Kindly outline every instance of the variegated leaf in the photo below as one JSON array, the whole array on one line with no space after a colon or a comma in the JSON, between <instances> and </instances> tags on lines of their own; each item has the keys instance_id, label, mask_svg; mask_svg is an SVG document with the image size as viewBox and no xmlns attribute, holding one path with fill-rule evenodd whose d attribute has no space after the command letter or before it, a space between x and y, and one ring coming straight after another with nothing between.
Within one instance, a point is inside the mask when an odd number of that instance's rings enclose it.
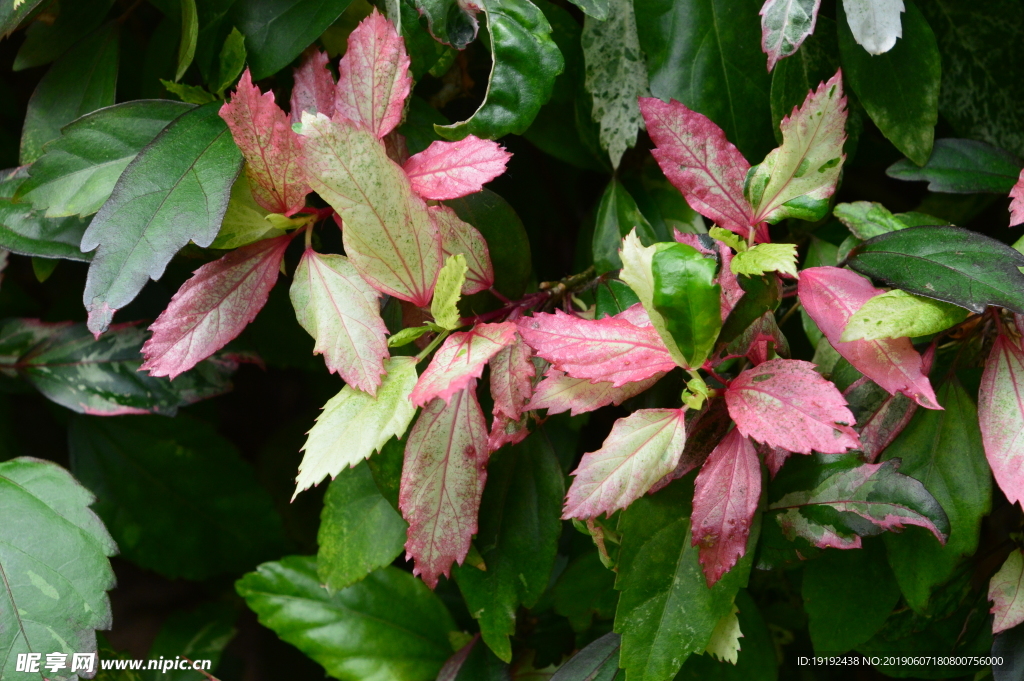
<instances>
[{"instance_id":1,"label":"variegated leaf","mask_svg":"<svg viewBox=\"0 0 1024 681\"><path fill-rule=\"evenodd\" d=\"M990 612L995 615L993 626L993 633L998 633L1017 626L1024 621L1024 553L1018 548L1012 551L996 574L991 578L988 593L988 599L994 603Z\"/></svg>"},{"instance_id":2,"label":"variegated leaf","mask_svg":"<svg viewBox=\"0 0 1024 681\"><path fill-rule=\"evenodd\" d=\"M410 179L414 191L425 199L446 200L459 198L480 191L484 185L505 172L506 164L512 155L496 142L470 135L459 141L434 141L423 151L412 156L404 163L403 168Z\"/></svg>"},{"instance_id":3,"label":"variegated leaf","mask_svg":"<svg viewBox=\"0 0 1024 681\"><path fill-rule=\"evenodd\" d=\"M611 381L592 383L586 379L573 378L554 368L549 368L544 377L538 384L526 410L546 409L549 415L570 411L572 416L591 411L610 404L617 406L627 399L642 393L663 377L665 373L658 373L640 381L631 382L615 388Z\"/></svg>"},{"instance_id":4,"label":"variegated leaf","mask_svg":"<svg viewBox=\"0 0 1024 681\"><path fill-rule=\"evenodd\" d=\"M653 271L653 259L659 245L655 244L644 248L634 229L624 238L620 256L623 265L619 276L636 294L648 316L651 325L670 356L678 366L687 367L686 359L668 328L667 321L655 307L654 298L656 290ZM638 377L629 380L640 380Z\"/></svg>"},{"instance_id":5,"label":"variegated leaf","mask_svg":"<svg viewBox=\"0 0 1024 681\"><path fill-rule=\"evenodd\" d=\"M413 404L423 406L437 398L447 402L456 393L481 376L484 365L501 350L515 341L516 326L511 321L497 324L478 324L469 331L454 333L448 337L435 354L429 366L423 373L411 394Z\"/></svg>"},{"instance_id":6,"label":"variegated leaf","mask_svg":"<svg viewBox=\"0 0 1024 681\"><path fill-rule=\"evenodd\" d=\"M978 395L978 416L986 455L994 477L1010 503L1024 502L1024 352L1012 341L1002 334L996 338L986 362Z\"/></svg>"},{"instance_id":7,"label":"variegated leaf","mask_svg":"<svg viewBox=\"0 0 1024 681\"><path fill-rule=\"evenodd\" d=\"M760 11L762 19L762 50L768 57L768 70L771 71L779 60L795 53L806 38L813 33L821 0L767 0Z\"/></svg>"},{"instance_id":8,"label":"variegated leaf","mask_svg":"<svg viewBox=\"0 0 1024 681\"><path fill-rule=\"evenodd\" d=\"M445 258L451 255L460 254L465 256L468 268L462 291L463 295L469 295L488 289L494 284L495 275L486 240L476 228L460 219L453 209L443 205L438 205L428 208L439 229L442 253Z\"/></svg>"},{"instance_id":9,"label":"variegated leaf","mask_svg":"<svg viewBox=\"0 0 1024 681\"><path fill-rule=\"evenodd\" d=\"M334 77L328 69L328 54L315 46L307 48L299 67L294 70L294 82L290 103L290 118L292 123L301 123L302 112L322 113L328 117L333 117L336 93Z\"/></svg>"}]
</instances>

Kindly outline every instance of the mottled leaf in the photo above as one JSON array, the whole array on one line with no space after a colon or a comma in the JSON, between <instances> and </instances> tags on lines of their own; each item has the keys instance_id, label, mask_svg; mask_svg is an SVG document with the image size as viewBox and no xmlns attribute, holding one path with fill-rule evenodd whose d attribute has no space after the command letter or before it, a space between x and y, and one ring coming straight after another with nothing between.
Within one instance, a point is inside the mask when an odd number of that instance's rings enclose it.
<instances>
[{"instance_id":1,"label":"mottled leaf","mask_svg":"<svg viewBox=\"0 0 1024 681\"><path fill-rule=\"evenodd\" d=\"M435 141L425 150L412 156L404 163L403 168L410 180L414 191L425 199L443 200L459 198L480 191L484 185L505 172L506 165L512 154L495 142L470 135L458 142Z\"/></svg>"},{"instance_id":2,"label":"mottled leaf","mask_svg":"<svg viewBox=\"0 0 1024 681\"><path fill-rule=\"evenodd\" d=\"M1017 344L1001 333L995 340L986 363L978 395L978 413L981 432L987 458L994 477L1010 503L1024 500L1024 441L1021 436L1024 429L1024 353Z\"/></svg>"},{"instance_id":3,"label":"mottled leaf","mask_svg":"<svg viewBox=\"0 0 1024 681\"><path fill-rule=\"evenodd\" d=\"M761 48L768 57L767 67L770 72L779 60L792 55L798 50L805 39L814 32L821 0L767 0L760 11L762 31Z\"/></svg>"},{"instance_id":4,"label":"mottled leaf","mask_svg":"<svg viewBox=\"0 0 1024 681\"><path fill-rule=\"evenodd\" d=\"M433 359L416 384L410 396L412 403L418 406L424 406L435 398L439 398L446 402L456 393L481 376L485 364L501 350L516 341L516 327L514 323L505 322L497 324L478 324L469 331L454 333L448 337L435 354Z\"/></svg>"},{"instance_id":5,"label":"mottled leaf","mask_svg":"<svg viewBox=\"0 0 1024 681\"><path fill-rule=\"evenodd\" d=\"M518 339L510 345L500 350L490 361L490 393L494 403L492 411L494 419L489 440L489 448L492 452L513 438L509 438L507 433L501 433L501 425L519 420L531 399L533 392L533 379L537 371L531 359L532 352L525 342Z\"/></svg>"},{"instance_id":6,"label":"mottled leaf","mask_svg":"<svg viewBox=\"0 0 1024 681\"><path fill-rule=\"evenodd\" d=\"M1024 164L1012 154L983 142L967 139L940 139L935 141L931 155L923 168L906 159L898 161L885 170L888 176L905 181L927 181L929 192L962 193L987 192L1005 194L1012 189Z\"/></svg>"},{"instance_id":7,"label":"mottled leaf","mask_svg":"<svg viewBox=\"0 0 1024 681\"><path fill-rule=\"evenodd\" d=\"M940 332L964 321L971 312L956 305L918 296L896 289L870 298L850 318L842 332L841 341L865 340L924 336Z\"/></svg>"},{"instance_id":8,"label":"mottled leaf","mask_svg":"<svg viewBox=\"0 0 1024 681\"><path fill-rule=\"evenodd\" d=\"M856 42L872 55L880 55L890 50L902 36L901 15L905 10L903 0L843 0L843 5L850 29Z\"/></svg>"},{"instance_id":9,"label":"mottled leaf","mask_svg":"<svg viewBox=\"0 0 1024 681\"><path fill-rule=\"evenodd\" d=\"M1011 552L999 570L990 580L988 598L993 604L991 611L995 616L993 624L993 633L998 633L1017 626L1024 621L1024 555L1018 547Z\"/></svg>"},{"instance_id":10,"label":"mottled leaf","mask_svg":"<svg viewBox=\"0 0 1024 681\"><path fill-rule=\"evenodd\" d=\"M438 326L446 330L454 330L460 326L460 314L457 306L466 280L467 265L465 257L461 254L448 256L438 275L431 304L431 315Z\"/></svg>"},{"instance_id":11,"label":"mottled leaf","mask_svg":"<svg viewBox=\"0 0 1024 681\"><path fill-rule=\"evenodd\" d=\"M1024 223L1024 170L1022 170L1015 185L1010 192L1011 201L1009 210L1011 214L1010 219L1010 225L1015 226Z\"/></svg>"},{"instance_id":12,"label":"mottled leaf","mask_svg":"<svg viewBox=\"0 0 1024 681\"><path fill-rule=\"evenodd\" d=\"M573 378L558 370L549 367L544 377L537 385L526 410L547 409L549 415L570 411L572 417L611 404L618 406L622 402L643 392L656 383L664 374L660 373L639 381L630 382L616 388L611 381L593 383L587 379Z\"/></svg>"},{"instance_id":13,"label":"mottled leaf","mask_svg":"<svg viewBox=\"0 0 1024 681\"><path fill-rule=\"evenodd\" d=\"M455 211L444 205L429 207L431 215L436 223L440 234L442 254L446 258L452 255L461 254L465 257L468 268L462 290L463 295L470 295L490 288L495 282L495 274L487 241L476 227L462 220Z\"/></svg>"},{"instance_id":14,"label":"mottled leaf","mask_svg":"<svg viewBox=\"0 0 1024 681\"><path fill-rule=\"evenodd\" d=\"M294 71L294 81L290 101L290 123L301 123L302 113L307 112L313 114L322 113L329 118L333 116L335 107L336 87L334 77L327 67L329 58L328 54L317 47L312 46L305 51L301 64Z\"/></svg>"}]
</instances>

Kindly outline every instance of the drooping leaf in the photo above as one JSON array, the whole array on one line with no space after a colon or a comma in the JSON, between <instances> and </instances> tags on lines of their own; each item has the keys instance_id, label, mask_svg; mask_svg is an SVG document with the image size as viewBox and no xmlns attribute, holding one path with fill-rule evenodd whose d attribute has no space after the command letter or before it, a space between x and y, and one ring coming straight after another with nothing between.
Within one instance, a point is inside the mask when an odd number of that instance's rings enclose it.
<instances>
[{"instance_id":1,"label":"drooping leaf","mask_svg":"<svg viewBox=\"0 0 1024 681\"><path fill-rule=\"evenodd\" d=\"M513 654L508 636L515 632L516 612L520 605L530 608L536 605L548 586L555 562L561 523L558 519L564 492L563 474L552 446L544 432L536 432L520 444L495 453L487 469L487 484L480 507L479 531L476 539L486 570L467 564L454 568L454 575L469 610L479 622L483 639L499 658L508 662Z\"/></svg>"},{"instance_id":2,"label":"drooping leaf","mask_svg":"<svg viewBox=\"0 0 1024 681\"><path fill-rule=\"evenodd\" d=\"M793 277L797 277L796 252L796 245L787 243L761 243L732 257L730 264L730 271L736 275L756 276L775 271Z\"/></svg>"},{"instance_id":3,"label":"drooping leaf","mask_svg":"<svg viewBox=\"0 0 1024 681\"><path fill-rule=\"evenodd\" d=\"M963 557L971 555L977 550L982 518L991 508L991 477L985 455L974 402L957 381L951 379L938 390L938 399L945 411L918 410L910 423L882 455L884 460L901 459L901 473L918 479L942 507L949 519L949 539L943 547L924 532L912 529L899 535L886 535L885 540L890 564L909 605L918 612L926 611L932 590L952 578Z\"/></svg>"},{"instance_id":4,"label":"drooping leaf","mask_svg":"<svg viewBox=\"0 0 1024 681\"><path fill-rule=\"evenodd\" d=\"M905 11L903 0L843 0L843 5L849 27L855 41L871 55L880 55L892 49L896 42L903 34L900 15Z\"/></svg>"},{"instance_id":5,"label":"drooping leaf","mask_svg":"<svg viewBox=\"0 0 1024 681\"><path fill-rule=\"evenodd\" d=\"M544 377L537 385L526 410L547 409L549 415L570 411L572 416L591 411L610 404L617 405L654 385L665 374L659 373L642 380L628 383L616 388L611 381L593 383L587 379L573 378L558 370L549 368Z\"/></svg>"},{"instance_id":6,"label":"drooping leaf","mask_svg":"<svg viewBox=\"0 0 1024 681\"><path fill-rule=\"evenodd\" d=\"M36 652L45 661L46 653L59 652L69 655L78 652L97 652L95 629L109 629L112 622L110 605L106 591L114 587L116 579L107 557L117 553L117 546L95 513L88 508L96 499L65 470L54 463L26 457L0 463L0 512L9 520L0 530L0 567L4 576L0 588L0 647L4 652L0 659L0 672L7 678L25 677L25 673L17 670L18 656ZM48 676L56 681L78 678L64 670Z\"/></svg>"},{"instance_id":7,"label":"drooping leaf","mask_svg":"<svg viewBox=\"0 0 1024 681\"><path fill-rule=\"evenodd\" d=\"M426 17L430 33L437 41L451 46L458 50L462 50L477 38L478 24L476 16L476 7L459 5L455 0L415 0L416 8Z\"/></svg>"},{"instance_id":8,"label":"drooping leaf","mask_svg":"<svg viewBox=\"0 0 1024 681\"><path fill-rule=\"evenodd\" d=\"M476 381L471 381L447 400L435 398L426 405L409 435L406 447L399 502L403 516L409 524L408 537L405 545L407 556L415 561L413 573L419 575L433 589L441 575L449 576L453 562L462 563L469 550L472 536L477 533L479 504L487 476L486 464L488 457L486 423L475 393Z\"/></svg>"},{"instance_id":9,"label":"drooping leaf","mask_svg":"<svg viewBox=\"0 0 1024 681\"><path fill-rule=\"evenodd\" d=\"M301 136L307 179L315 191L336 209L342 220L345 251L351 262L365 279L378 290L420 306L429 305L435 279L442 265L439 232L422 199L413 193L410 183L402 169L387 157L385 150L372 133L342 121L333 121L320 114L313 116L304 113Z\"/></svg>"},{"instance_id":10,"label":"drooping leaf","mask_svg":"<svg viewBox=\"0 0 1024 681\"><path fill-rule=\"evenodd\" d=\"M492 65L485 97L478 109L467 120L450 125L434 125L436 132L447 140L460 140L471 134L482 138L495 139L510 133L521 134L530 126L541 107L550 97L556 76L563 70L564 62L561 53L551 37L551 26L541 10L528 0L483 0L481 4L485 14L489 36Z\"/></svg>"},{"instance_id":11,"label":"drooping leaf","mask_svg":"<svg viewBox=\"0 0 1024 681\"><path fill-rule=\"evenodd\" d=\"M744 192L754 210L753 224L764 221L775 223L785 218L797 218L812 221L820 220L827 213L828 199L835 190L845 158L843 147L846 140L846 100L842 87L842 72L837 72L829 81L820 84L816 91L809 93L802 106L780 121L783 144L768 154L764 161L754 168L747 180Z\"/></svg>"},{"instance_id":12,"label":"drooping leaf","mask_svg":"<svg viewBox=\"0 0 1024 681\"><path fill-rule=\"evenodd\" d=\"M141 329L130 325L116 326L100 339L94 339L83 324L60 323L48 324L33 320L10 319L0 329L0 369L23 378L51 400L75 412L104 416L151 413L173 416L179 407L224 393L231 388L228 376L237 367L233 362L216 359L206 361L173 381L138 372L142 359L140 350L148 335Z\"/></svg>"},{"instance_id":13,"label":"drooping leaf","mask_svg":"<svg viewBox=\"0 0 1024 681\"><path fill-rule=\"evenodd\" d=\"M882 7L906 4L906 12L902 19L903 38L884 54L873 56L857 43L842 7L837 6L839 41L844 76L872 120L889 140L914 163L924 166L931 154L938 114L941 69L940 54L934 33L916 5L909 0L882 0L870 3L865 0L856 0L857 5ZM843 7L853 1L844 0Z\"/></svg>"},{"instance_id":14,"label":"drooping leaf","mask_svg":"<svg viewBox=\"0 0 1024 681\"><path fill-rule=\"evenodd\" d=\"M600 145L608 152L613 168L617 168L626 149L634 146L642 121L636 98L648 95L648 76L637 33L633 4L628 0L608 0L605 16L601 18L587 16L584 21L582 44L586 67L585 74L585 86L593 101L592 119L600 126Z\"/></svg>"},{"instance_id":15,"label":"drooping leaf","mask_svg":"<svg viewBox=\"0 0 1024 681\"><path fill-rule=\"evenodd\" d=\"M290 297L299 322L316 340L314 354L323 354L329 371L338 373L347 383L371 395L375 395L389 354L386 340L387 328L380 315L380 294L366 283L358 274L348 259L340 255L317 253L311 249L306 249L294 274Z\"/></svg>"},{"instance_id":16,"label":"drooping leaf","mask_svg":"<svg viewBox=\"0 0 1024 681\"><path fill-rule=\"evenodd\" d=\"M675 345L688 367L700 367L710 354L721 327L721 288L716 279L718 264L714 258L708 258L693 248L684 244L659 244L651 260L654 289L652 302L655 310L661 315Z\"/></svg>"},{"instance_id":17,"label":"drooping leaf","mask_svg":"<svg viewBox=\"0 0 1024 681\"><path fill-rule=\"evenodd\" d=\"M381 493L367 464L361 463L353 468L341 471L331 483L325 496L318 535L317 576L332 591L343 589L361 580L376 569L389 565L401 554L406 535L407 525L398 512Z\"/></svg>"},{"instance_id":18,"label":"drooping leaf","mask_svg":"<svg viewBox=\"0 0 1024 681\"><path fill-rule=\"evenodd\" d=\"M833 213L850 231L858 239L866 240L880 235L899 230L904 229L908 226L879 203L864 201L858 201L851 203L842 203L835 206ZM812 265L808 263L807 267L826 265L833 266L837 262L827 263L823 262Z\"/></svg>"},{"instance_id":19,"label":"drooping leaf","mask_svg":"<svg viewBox=\"0 0 1024 681\"><path fill-rule=\"evenodd\" d=\"M232 5L229 18L245 37L245 45L252 74L254 80L261 80L280 71L293 61L333 23L350 4L352 0L236 0Z\"/></svg>"},{"instance_id":20,"label":"drooping leaf","mask_svg":"<svg viewBox=\"0 0 1024 681\"><path fill-rule=\"evenodd\" d=\"M116 311L131 302L149 279L158 279L173 256L191 240L201 246L208 246L215 238L228 203L231 187L241 167L242 160L227 127L217 114L217 104L211 104L188 111L175 120L135 157L119 178L111 196L93 219L82 240L82 251L95 251L82 299L89 313L89 330L97 334L106 330Z\"/></svg>"},{"instance_id":21,"label":"drooping leaf","mask_svg":"<svg viewBox=\"0 0 1024 681\"><path fill-rule=\"evenodd\" d=\"M465 257L461 254L448 256L438 275L431 304L431 315L438 326L447 330L454 330L460 326L460 314L457 306L466 280L466 273L468 268Z\"/></svg>"},{"instance_id":22,"label":"drooping leaf","mask_svg":"<svg viewBox=\"0 0 1024 681\"><path fill-rule=\"evenodd\" d=\"M614 389L670 370L677 366L653 326L639 327L622 318L607 318L595 321L578 318L557 310L554 314L539 313L519 320L518 330L523 339L534 349L537 355L549 361L558 371L563 371L571 377L596 382L611 382Z\"/></svg>"},{"instance_id":23,"label":"drooping leaf","mask_svg":"<svg viewBox=\"0 0 1024 681\"><path fill-rule=\"evenodd\" d=\"M409 94L412 80L409 71L410 58L406 52L404 42L391 21L375 10L348 36L348 48L340 62L334 112L355 124L360 125L374 134L377 139L383 138L401 122L403 106Z\"/></svg>"},{"instance_id":24,"label":"drooping leaf","mask_svg":"<svg viewBox=\"0 0 1024 681\"><path fill-rule=\"evenodd\" d=\"M263 624L323 666L330 675L342 681L367 681L371 679L409 681L434 678L452 651L447 635L457 627L441 600L418 580L396 567L386 567L372 573L356 584L332 594L320 586L314 557L288 556L279 561L266 563L236 582L236 589Z\"/></svg>"},{"instance_id":25,"label":"drooping leaf","mask_svg":"<svg viewBox=\"0 0 1024 681\"><path fill-rule=\"evenodd\" d=\"M618 664L621 639L619 635L613 632L609 632L589 644L564 663L551 678L550 681L613 681L620 672Z\"/></svg>"},{"instance_id":26,"label":"drooping leaf","mask_svg":"<svg viewBox=\"0 0 1024 681\"><path fill-rule=\"evenodd\" d=\"M486 183L504 173L506 164L512 155L496 142L470 135L458 142L435 141L425 150L410 157L403 166L415 192L425 199L443 200L459 198L480 191Z\"/></svg>"},{"instance_id":27,"label":"drooping leaf","mask_svg":"<svg viewBox=\"0 0 1024 681\"><path fill-rule=\"evenodd\" d=\"M412 403L418 406L424 406L435 398L439 398L446 402L456 393L481 376L485 364L501 350L516 341L516 327L514 323L505 322L494 324L478 324L469 331L455 333L448 337L435 354L431 363L421 376L410 396Z\"/></svg>"},{"instance_id":28,"label":"drooping leaf","mask_svg":"<svg viewBox=\"0 0 1024 681\"><path fill-rule=\"evenodd\" d=\"M685 409L642 409L617 421L599 450L585 454L573 474L575 478L568 492L562 518L592 518L624 508L643 495L660 479L675 469L686 442Z\"/></svg>"},{"instance_id":29,"label":"drooping leaf","mask_svg":"<svg viewBox=\"0 0 1024 681\"><path fill-rule=\"evenodd\" d=\"M309 187L303 177L299 140L290 128L288 117L275 103L273 91L262 93L252 82L248 69L242 76L230 101L220 108L220 115L228 125L235 141L246 160L246 171L254 197L258 203L269 211L290 216L304 207Z\"/></svg>"},{"instance_id":30,"label":"drooping leaf","mask_svg":"<svg viewBox=\"0 0 1024 681\"><path fill-rule=\"evenodd\" d=\"M1024 621L1024 555L1018 547L1011 552L999 570L990 580L988 598L993 604L991 611L995 616L993 624L993 633L998 633L1017 626Z\"/></svg>"},{"instance_id":31,"label":"drooping leaf","mask_svg":"<svg viewBox=\"0 0 1024 681\"><path fill-rule=\"evenodd\" d=\"M531 399L533 392L533 379L537 372L531 358L532 352L527 344L519 339L502 349L490 361L490 393L494 403L492 413L494 417L489 442L489 449L493 451L499 448L508 439L499 431L503 423L518 421L521 417Z\"/></svg>"},{"instance_id":32,"label":"drooping leaf","mask_svg":"<svg viewBox=\"0 0 1024 681\"><path fill-rule=\"evenodd\" d=\"M62 128L60 137L50 142L41 157L33 163L29 170L30 177L18 189L18 200L29 201L35 210L45 210L46 217L87 216L96 212L108 198L118 178L128 164L166 125L192 107L184 103L162 100L138 100L104 108L82 117Z\"/></svg>"},{"instance_id":33,"label":"drooping leaf","mask_svg":"<svg viewBox=\"0 0 1024 681\"><path fill-rule=\"evenodd\" d=\"M767 71L771 71L779 60L795 54L805 39L814 32L821 0L767 0L760 11L762 32L761 49L768 57Z\"/></svg>"},{"instance_id":34,"label":"drooping leaf","mask_svg":"<svg viewBox=\"0 0 1024 681\"><path fill-rule=\"evenodd\" d=\"M119 40L119 26L117 22L111 22L82 39L56 60L37 85L29 101L21 136L20 159L21 164L32 163L43 154L43 145L59 137L63 126L93 111L114 104L118 70Z\"/></svg>"},{"instance_id":35,"label":"drooping leaf","mask_svg":"<svg viewBox=\"0 0 1024 681\"><path fill-rule=\"evenodd\" d=\"M167 307L150 327L152 335L141 350L146 360L139 369L149 371L151 376L168 376L172 379L213 354L239 335L265 305L271 290L276 282L285 251L292 237L285 235L245 246L201 267L178 290Z\"/></svg>"},{"instance_id":36,"label":"drooping leaf","mask_svg":"<svg viewBox=\"0 0 1024 681\"><path fill-rule=\"evenodd\" d=\"M316 47L310 47L305 51L301 64L294 70L294 83L290 100L290 123L301 123L302 113L307 112L312 114L321 113L328 117L333 117L335 108L336 86L334 78L327 66L329 58L328 54Z\"/></svg>"},{"instance_id":37,"label":"drooping leaf","mask_svg":"<svg viewBox=\"0 0 1024 681\"><path fill-rule=\"evenodd\" d=\"M45 218L42 211L33 209L32 205L14 198L20 188L27 180L28 175L25 167L14 170L0 171L0 247L15 253L36 257L90 260L90 254L83 254L79 248L84 233L88 225L87 221L77 217Z\"/></svg>"},{"instance_id":38,"label":"drooping leaf","mask_svg":"<svg viewBox=\"0 0 1024 681\"><path fill-rule=\"evenodd\" d=\"M650 246L658 240L653 228L639 209L635 201L626 188L617 180L613 178L605 190L598 205L592 244L593 262L599 274L622 268L619 251L622 246L622 239L635 229L642 245Z\"/></svg>"},{"instance_id":39,"label":"drooping leaf","mask_svg":"<svg viewBox=\"0 0 1024 681\"><path fill-rule=\"evenodd\" d=\"M70 425L69 442L72 472L99 498L95 508L118 544L125 559L172 579L203 580L215 575L250 569L263 559L279 554L285 547L284 529L269 494L260 486L251 467L243 461L235 447L206 423L182 415L173 420L160 416L133 416L112 418L76 417Z\"/></svg>"},{"instance_id":40,"label":"drooping leaf","mask_svg":"<svg viewBox=\"0 0 1024 681\"><path fill-rule=\"evenodd\" d=\"M947 139L936 140L930 157L922 168L905 159L898 161L886 170L887 176L906 181L928 181L928 191L948 193L963 193L986 192L1005 194L1012 189L1024 164L1012 154L983 142L967 139Z\"/></svg>"},{"instance_id":41,"label":"drooping leaf","mask_svg":"<svg viewBox=\"0 0 1024 681\"><path fill-rule=\"evenodd\" d=\"M970 314L968 310L945 302L913 295L897 289L870 298L850 318L842 332L841 341L865 340L923 336L940 332L963 321Z\"/></svg>"},{"instance_id":42,"label":"drooping leaf","mask_svg":"<svg viewBox=\"0 0 1024 681\"><path fill-rule=\"evenodd\" d=\"M908 228L873 238L853 249L848 259L849 266L861 273L912 293L952 303L980 314L990 305L998 305L1024 314L1024 275L1017 269L1024 265L1024 255L996 240L978 233L951 226L925 226Z\"/></svg>"},{"instance_id":43,"label":"drooping leaf","mask_svg":"<svg viewBox=\"0 0 1024 681\"><path fill-rule=\"evenodd\" d=\"M690 206L720 226L735 232L745 237L753 224L753 211L744 197L743 187L750 165L736 147L726 137L724 131L708 118L674 100L666 103L654 98L641 98L639 104L650 136L656 146L652 153L668 179L685 197Z\"/></svg>"},{"instance_id":44,"label":"drooping leaf","mask_svg":"<svg viewBox=\"0 0 1024 681\"><path fill-rule=\"evenodd\" d=\"M1001 333L994 342L986 363L978 395L978 413L982 439L990 468L997 483L1011 503L1024 500L1024 450L1021 441L1021 432L1024 428L1024 395L1020 384L1024 381L1024 355L1019 346Z\"/></svg>"},{"instance_id":45,"label":"drooping leaf","mask_svg":"<svg viewBox=\"0 0 1024 681\"><path fill-rule=\"evenodd\" d=\"M455 211L444 205L439 205L428 208L439 230L442 254L446 258L459 253L465 257L467 266L465 281L462 288L462 294L471 295L487 289L494 285L496 277L488 243L477 228L461 219Z\"/></svg>"},{"instance_id":46,"label":"drooping leaf","mask_svg":"<svg viewBox=\"0 0 1024 681\"><path fill-rule=\"evenodd\" d=\"M742 434L755 440L793 452L808 454L813 450L830 453L840 453L859 445L859 439L852 427L854 419L841 395L834 385L815 372L813 363L797 360L775 359L743 372L733 380L725 394L729 412Z\"/></svg>"},{"instance_id":47,"label":"drooping leaf","mask_svg":"<svg viewBox=\"0 0 1024 681\"><path fill-rule=\"evenodd\" d=\"M270 213L256 202L251 191L249 181L245 173L241 173L232 187L227 209L216 238L210 246L211 248L230 250L251 244L266 239L282 236L288 227L297 227L305 223L302 217L289 219Z\"/></svg>"},{"instance_id":48,"label":"drooping leaf","mask_svg":"<svg viewBox=\"0 0 1024 681\"><path fill-rule=\"evenodd\" d=\"M835 350L859 371L892 394L900 392L924 407L935 410L937 403L931 385L923 370L921 358L907 338L891 338L843 342L841 338L850 319L867 301L883 293L864 278L848 270L832 267L819 267L802 270L798 290L801 304Z\"/></svg>"},{"instance_id":49,"label":"drooping leaf","mask_svg":"<svg viewBox=\"0 0 1024 681\"><path fill-rule=\"evenodd\" d=\"M401 438L415 414L416 410L409 398L417 379L415 357L393 357L385 362L386 375L374 397L347 384L335 397L328 401L309 434L303 449L305 453L296 481L296 494L318 483L328 475L335 476L345 467L352 467L381 449L392 436Z\"/></svg>"}]
</instances>

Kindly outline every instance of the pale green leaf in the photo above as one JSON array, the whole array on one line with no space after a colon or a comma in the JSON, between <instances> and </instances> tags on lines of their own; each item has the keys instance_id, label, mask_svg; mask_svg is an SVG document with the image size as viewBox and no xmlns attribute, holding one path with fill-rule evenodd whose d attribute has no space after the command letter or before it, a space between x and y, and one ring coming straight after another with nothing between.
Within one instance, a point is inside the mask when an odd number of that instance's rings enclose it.
<instances>
[{"instance_id":1,"label":"pale green leaf","mask_svg":"<svg viewBox=\"0 0 1024 681\"><path fill-rule=\"evenodd\" d=\"M797 249L795 244L783 243L761 243L748 250L737 253L731 261L731 269L734 274L739 275L757 276L769 272L775 271L795 277L797 276L797 269L796 265Z\"/></svg>"},{"instance_id":2,"label":"pale green leaf","mask_svg":"<svg viewBox=\"0 0 1024 681\"><path fill-rule=\"evenodd\" d=\"M655 309L654 302L655 285L652 267L653 256L658 249L657 244L644 248L634 228L624 239L620 257L623 264L620 277L636 294L650 318L653 325L675 361L681 366L687 366L685 359L668 328L664 317Z\"/></svg>"},{"instance_id":3,"label":"pale green leaf","mask_svg":"<svg viewBox=\"0 0 1024 681\"><path fill-rule=\"evenodd\" d=\"M397 333L388 337L388 347L400 347L412 342L428 333L441 330L440 328L433 325L424 325L426 326L404 328Z\"/></svg>"},{"instance_id":4,"label":"pale green leaf","mask_svg":"<svg viewBox=\"0 0 1024 681\"><path fill-rule=\"evenodd\" d=\"M850 231L858 239L866 240L879 235L906 228L907 225L894 216L889 210L877 202L858 201L851 203L842 203L835 206L833 213Z\"/></svg>"},{"instance_id":5,"label":"pale green leaf","mask_svg":"<svg viewBox=\"0 0 1024 681\"><path fill-rule=\"evenodd\" d=\"M218 100L217 96L209 92L204 88L200 86L196 86L160 79L161 83L168 92L175 95L184 102L199 105L210 103Z\"/></svg>"},{"instance_id":6,"label":"pale green leaf","mask_svg":"<svg viewBox=\"0 0 1024 681\"><path fill-rule=\"evenodd\" d=\"M743 637L737 615L739 611L734 603L731 611L720 619L716 625L705 651L719 660L736 665L741 644L739 639Z\"/></svg>"},{"instance_id":7,"label":"pale green leaf","mask_svg":"<svg viewBox=\"0 0 1024 681\"><path fill-rule=\"evenodd\" d=\"M911 294L897 289L871 298L851 317L843 331L841 341L868 340L924 336L942 331L963 321L970 314L969 310L946 302Z\"/></svg>"},{"instance_id":8,"label":"pale green leaf","mask_svg":"<svg viewBox=\"0 0 1024 681\"><path fill-rule=\"evenodd\" d=\"M431 306L431 312L437 325L448 330L454 330L460 326L460 316L457 306L468 269L466 259L463 254L456 254L448 257L438 275Z\"/></svg>"},{"instance_id":9,"label":"pale green leaf","mask_svg":"<svg viewBox=\"0 0 1024 681\"><path fill-rule=\"evenodd\" d=\"M210 247L217 249L234 249L258 241L283 235L285 230L271 222L267 211L257 204L251 193L247 174L243 172L238 177L232 187L229 202L219 231L216 238Z\"/></svg>"}]
</instances>

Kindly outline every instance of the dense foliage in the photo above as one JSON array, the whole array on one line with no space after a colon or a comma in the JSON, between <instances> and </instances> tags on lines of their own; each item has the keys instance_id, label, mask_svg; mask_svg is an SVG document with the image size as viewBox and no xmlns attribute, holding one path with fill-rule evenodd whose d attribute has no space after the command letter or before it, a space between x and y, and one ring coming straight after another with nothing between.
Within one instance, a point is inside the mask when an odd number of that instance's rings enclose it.
<instances>
[{"instance_id":1,"label":"dense foliage","mask_svg":"<svg viewBox=\"0 0 1024 681\"><path fill-rule=\"evenodd\" d=\"M1024 238L1009 228L1024 223L1024 6L1012 0L839 0L499 0L0 0L0 245L6 262L0 302L0 678L27 679L25 653L214 659L217 679L331 677L355 681L625 680L915 677L1017 680L1024 664ZM77 671L54 664L46 679L78 679ZM143 678L101 669L100 678ZM844 654L846 667L819 666Z\"/></svg>"}]
</instances>

